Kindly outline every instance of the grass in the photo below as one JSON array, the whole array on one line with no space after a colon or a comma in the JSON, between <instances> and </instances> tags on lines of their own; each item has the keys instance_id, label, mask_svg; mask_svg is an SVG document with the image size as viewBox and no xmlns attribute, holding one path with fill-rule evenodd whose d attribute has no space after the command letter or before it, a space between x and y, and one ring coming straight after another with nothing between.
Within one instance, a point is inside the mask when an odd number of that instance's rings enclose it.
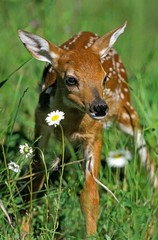
<instances>
[{"instance_id":1,"label":"grass","mask_svg":"<svg viewBox=\"0 0 158 240\"><path fill-rule=\"evenodd\" d=\"M54 219L57 207L60 206L58 213L58 217L62 219L59 234L66 239L86 239L84 218L80 209L79 200L79 194L84 182L84 176L79 164L72 164L65 167L59 206L59 187L58 180L52 186L51 181L53 173L48 170L46 186L47 191L41 190L41 197L37 200L33 200L29 206L22 201L19 191L24 184L19 175L8 170L7 164L10 160L18 163L23 170L29 165L29 161L19 154L19 145L26 142L32 145L34 141L33 137L34 121L34 110L38 101L38 88L44 64L32 59L22 45L17 35L17 29L24 29L41 35L59 45L78 31L87 30L96 32L101 35L110 30L120 25L127 19L128 23L126 31L120 38L115 47L122 57L129 74L129 84L131 88L132 101L140 116L144 134L154 159L158 164L158 119L157 115L158 107L157 93L158 85L158 80L157 62L158 56L157 13L156 8L158 4L156 0L150 1L146 0L145 5L143 0L138 1L134 0L130 2L123 0L118 1L112 0L101 0L97 2L93 0L79 1L68 0L62 1L41 0L39 1L1 0L0 21L1 26L0 65L1 78L0 99L0 141L1 145L0 164L0 185L1 189L0 196L0 239L19 239L20 231L20 212L27 207L32 209L32 218L31 225L33 230L29 239L52 239L54 228ZM123 208L107 193L99 186L100 196L100 206L97 236L92 239L121 240L144 240L148 231L151 239L158 240L158 233L155 227L150 234L151 224L156 226L157 216L157 195L148 180L146 172L139 162L132 146L133 142L129 137L125 136L114 128L103 133L104 146L102 152L101 165L99 179L110 188L121 202ZM128 164L123 181L118 178L119 172L108 168L105 161L108 151L127 148L133 152L133 160ZM46 154L48 169L51 164L51 153ZM72 160L81 159L82 155L77 156L72 152ZM12 223L13 229L7 218L7 213Z\"/></svg>"}]
</instances>

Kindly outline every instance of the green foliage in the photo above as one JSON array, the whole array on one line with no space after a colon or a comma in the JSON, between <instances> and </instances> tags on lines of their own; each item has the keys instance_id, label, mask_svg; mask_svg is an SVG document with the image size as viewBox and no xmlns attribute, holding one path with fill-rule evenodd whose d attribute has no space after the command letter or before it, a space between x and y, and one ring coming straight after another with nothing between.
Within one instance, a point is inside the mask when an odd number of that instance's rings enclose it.
<instances>
[{"instance_id":1,"label":"green foliage","mask_svg":"<svg viewBox=\"0 0 158 240\"><path fill-rule=\"evenodd\" d=\"M0 67L1 78L0 83L0 141L1 145L0 158L0 188L0 239L20 239L21 235L20 228L20 212L27 207L32 209L31 226L33 230L30 235L30 239L52 239L55 214L58 214L57 225L59 219L62 219L58 236L67 239L86 239L84 218L80 209L79 194L84 182L84 175L79 163L74 163L78 156L80 160L80 152L76 158L71 148L73 164L65 166L60 199L59 194L61 185L57 180L53 186L51 182L53 174L49 168L51 164L51 154L47 153L48 167L46 189L41 189L41 195L38 200L33 200L30 207L23 203L20 192L25 187L25 182L19 174L9 171L6 163L13 161L19 164L23 172L30 163L19 154L19 145L26 142L33 145L34 111L38 101L38 88L44 63L31 59L18 38L17 29L23 29L41 35L59 45L76 33L83 30L94 31L101 35L110 30L121 25L126 19L128 23L127 28L116 44L116 48L122 57L129 74L129 84L131 88L132 101L140 116L142 127L153 157L158 163L158 119L157 115L158 107L157 93L158 83L157 58L158 60L157 10L158 4L156 0L151 1L103 0L96 1L92 0L64 0L27 0L1 0L0 21L1 28ZM156 225L157 217L157 195L148 181L145 169L140 165L132 146L133 142L129 137L125 136L114 127L103 134L104 144L102 155L99 179L113 191L122 204L118 204L110 195L100 188L100 210L98 224L98 234L92 239L121 240L143 240L148 232L151 239L158 240L158 233L156 228L150 233L152 223ZM106 155L111 150L115 150L120 148L133 150L133 159L126 168L123 180L119 178L120 172L108 168L105 162Z\"/></svg>"}]
</instances>

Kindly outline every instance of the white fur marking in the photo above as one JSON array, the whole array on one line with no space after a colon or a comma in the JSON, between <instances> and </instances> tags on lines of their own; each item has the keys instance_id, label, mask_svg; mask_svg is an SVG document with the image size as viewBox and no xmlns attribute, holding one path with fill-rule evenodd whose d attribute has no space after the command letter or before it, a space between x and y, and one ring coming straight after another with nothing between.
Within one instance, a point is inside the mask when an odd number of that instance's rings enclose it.
<instances>
[{"instance_id":1,"label":"white fur marking","mask_svg":"<svg viewBox=\"0 0 158 240\"><path fill-rule=\"evenodd\" d=\"M65 45L62 47L66 50L69 50L69 47Z\"/></svg>"},{"instance_id":2,"label":"white fur marking","mask_svg":"<svg viewBox=\"0 0 158 240\"><path fill-rule=\"evenodd\" d=\"M123 93L120 94L121 98L122 99L126 98L125 97Z\"/></svg>"},{"instance_id":3,"label":"white fur marking","mask_svg":"<svg viewBox=\"0 0 158 240\"><path fill-rule=\"evenodd\" d=\"M129 120L130 119L129 114L128 114L124 112L122 115L122 118L126 120L128 119Z\"/></svg>"},{"instance_id":4,"label":"white fur marking","mask_svg":"<svg viewBox=\"0 0 158 240\"><path fill-rule=\"evenodd\" d=\"M129 91L128 88L124 88L124 92L128 92Z\"/></svg>"},{"instance_id":5,"label":"white fur marking","mask_svg":"<svg viewBox=\"0 0 158 240\"><path fill-rule=\"evenodd\" d=\"M89 40L89 41L85 46L86 49L92 46L92 44L99 38L96 36L91 36Z\"/></svg>"},{"instance_id":6,"label":"white fur marking","mask_svg":"<svg viewBox=\"0 0 158 240\"><path fill-rule=\"evenodd\" d=\"M92 171L93 173L94 165L94 161L93 154L90 148L88 147L87 147L84 153L84 158L85 158L87 162L86 163L86 179L89 175L89 173L90 175Z\"/></svg>"},{"instance_id":7,"label":"white fur marking","mask_svg":"<svg viewBox=\"0 0 158 240\"><path fill-rule=\"evenodd\" d=\"M51 73L53 71L53 67L51 66L49 69L49 73Z\"/></svg>"},{"instance_id":8,"label":"white fur marking","mask_svg":"<svg viewBox=\"0 0 158 240\"><path fill-rule=\"evenodd\" d=\"M124 73L126 71L122 68L119 70Z\"/></svg>"},{"instance_id":9,"label":"white fur marking","mask_svg":"<svg viewBox=\"0 0 158 240\"><path fill-rule=\"evenodd\" d=\"M121 123L119 123L118 126L123 132L129 134L131 136L135 135L134 134L133 129L132 128L128 128L128 127Z\"/></svg>"},{"instance_id":10,"label":"white fur marking","mask_svg":"<svg viewBox=\"0 0 158 240\"><path fill-rule=\"evenodd\" d=\"M82 35L82 32L80 32L76 35L75 35L73 39L69 42L67 43L70 45L71 45L76 42L78 38Z\"/></svg>"},{"instance_id":11,"label":"white fur marking","mask_svg":"<svg viewBox=\"0 0 158 240\"><path fill-rule=\"evenodd\" d=\"M135 119L136 117L136 115L134 113L130 115L132 119Z\"/></svg>"}]
</instances>

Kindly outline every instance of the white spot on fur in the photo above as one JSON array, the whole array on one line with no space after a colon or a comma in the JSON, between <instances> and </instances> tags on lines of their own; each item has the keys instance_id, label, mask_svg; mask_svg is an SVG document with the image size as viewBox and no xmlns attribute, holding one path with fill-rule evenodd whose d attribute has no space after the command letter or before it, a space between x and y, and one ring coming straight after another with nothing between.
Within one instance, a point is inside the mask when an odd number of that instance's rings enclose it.
<instances>
[{"instance_id":1,"label":"white spot on fur","mask_svg":"<svg viewBox=\"0 0 158 240\"><path fill-rule=\"evenodd\" d=\"M105 58L107 57L102 57L101 60L102 65L107 59Z\"/></svg>"},{"instance_id":2,"label":"white spot on fur","mask_svg":"<svg viewBox=\"0 0 158 240\"><path fill-rule=\"evenodd\" d=\"M126 71L124 70L126 69L122 68L119 70L124 73Z\"/></svg>"},{"instance_id":3,"label":"white spot on fur","mask_svg":"<svg viewBox=\"0 0 158 240\"><path fill-rule=\"evenodd\" d=\"M116 62L116 66L119 70L120 68L120 63L118 62Z\"/></svg>"},{"instance_id":4,"label":"white spot on fur","mask_svg":"<svg viewBox=\"0 0 158 240\"><path fill-rule=\"evenodd\" d=\"M129 91L128 88L124 88L124 92L128 92Z\"/></svg>"},{"instance_id":5,"label":"white spot on fur","mask_svg":"<svg viewBox=\"0 0 158 240\"><path fill-rule=\"evenodd\" d=\"M127 101L126 104L128 106L130 106L130 102Z\"/></svg>"},{"instance_id":6,"label":"white spot on fur","mask_svg":"<svg viewBox=\"0 0 158 240\"><path fill-rule=\"evenodd\" d=\"M112 96L113 94L113 93L110 88L105 88L105 95Z\"/></svg>"},{"instance_id":7,"label":"white spot on fur","mask_svg":"<svg viewBox=\"0 0 158 240\"><path fill-rule=\"evenodd\" d=\"M52 72L53 69L52 65L49 69L49 73Z\"/></svg>"},{"instance_id":8,"label":"white spot on fur","mask_svg":"<svg viewBox=\"0 0 158 240\"><path fill-rule=\"evenodd\" d=\"M125 120L129 120L130 118L129 114L124 112L122 115L122 118Z\"/></svg>"},{"instance_id":9,"label":"white spot on fur","mask_svg":"<svg viewBox=\"0 0 158 240\"><path fill-rule=\"evenodd\" d=\"M108 77L111 78L112 74L111 72L110 74L109 72Z\"/></svg>"},{"instance_id":10,"label":"white spot on fur","mask_svg":"<svg viewBox=\"0 0 158 240\"><path fill-rule=\"evenodd\" d=\"M122 99L126 98L125 97L123 93L120 94L121 98Z\"/></svg>"},{"instance_id":11,"label":"white spot on fur","mask_svg":"<svg viewBox=\"0 0 158 240\"><path fill-rule=\"evenodd\" d=\"M105 59L106 59L106 61L110 60L110 56L108 54Z\"/></svg>"},{"instance_id":12,"label":"white spot on fur","mask_svg":"<svg viewBox=\"0 0 158 240\"><path fill-rule=\"evenodd\" d=\"M128 127L125 125L121 123L118 123L118 126L120 129L121 130L125 133L132 136L134 135L133 129L129 127Z\"/></svg>"},{"instance_id":13,"label":"white spot on fur","mask_svg":"<svg viewBox=\"0 0 158 240\"><path fill-rule=\"evenodd\" d=\"M91 36L89 40L89 41L85 46L86 49L92 46L92 45L98 38L98 36Z\"/></svg>"},{"instance_id":14,"label":"white spot on fur","mask_svg":"<svg viewBox=\"0 0 158 240\"><path fill-rule=\"evenodd\" d=\"M106 81L107 83L110 79L110 76L107 76Z\"/></svg>"},{"instance_id":15,"label":"white spot on fur","mask_svg":"<svg viewBox=\"0 0 158 240\"><path fill-rule=\"evenodd\" d=\"M133 110L134 109L132 105L130 105L130 109Z\"/></svg>"},{"instance_id":16,"label":"white spot on fur","mask_svg":"<svg viewBox=\"0 0 158 240\"><path fill-rule=\"evenodd\" d=\"M46 86L45 83L42 85L42 92L44 90Z\"/></svg>"},{"instance_id":17,"label":"white spot on fur","mask_svg":"<svg viewBox=\"0 0 158 240\"><path fill-rule=\"evenodd\" d=\"M58 58L58 55L53 52L50 52L50 57L51 55L52 59Z\"/></svg>"},{"instance_id":18,"label":"white spot on fur","mask_svg":"<svg viewBox=\"0 0 158 240\"><path fill-rule=\"evenodd\" d=\"M79 39L82 34L82 32L79 32L78 34L74 36L72 40L67 43L70 45L71 45L77 41L77 39Z\"/></svg>"},{"instance_id":19,"label":"white spot on fur","mask_svg":"<svg viewBox=\"0 0 158 240\"><path fill-rule=\"evenodd\" d=\"M136 117L136 115L134 113L130 115L132 119L135 119Z\"/></svg>"},{"instance_id":20,"label":"white spot on fur","mask_svg":"<svg viewBox=\"0 0 158 240\"><path fill-rule=\"evenodd\" d=\"M66 45L65 45L62 47L66 50L69 50L69 47Z\"/></svg>"}]
</instances>

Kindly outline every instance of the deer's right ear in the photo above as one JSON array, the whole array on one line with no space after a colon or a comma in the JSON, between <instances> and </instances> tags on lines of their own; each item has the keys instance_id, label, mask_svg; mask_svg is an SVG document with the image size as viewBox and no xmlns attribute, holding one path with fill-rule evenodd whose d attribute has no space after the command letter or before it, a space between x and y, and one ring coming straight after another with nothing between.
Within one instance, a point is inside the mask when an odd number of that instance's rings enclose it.
<instances>
[{"instance_id":1,"label":"deer's right ear","mask_svg":"<svg viewBox=\"0 0 158 240\"><path fill-rule=\"evenodd\" d=\"M63 50L52 43L44 39L37 35L21 30L19 30L18 33L19 36L24 45L27 49L32 55L35 58L41 61L48 62L52 64L58 60L64 50Z\"/></svg>"}]
</instances>

